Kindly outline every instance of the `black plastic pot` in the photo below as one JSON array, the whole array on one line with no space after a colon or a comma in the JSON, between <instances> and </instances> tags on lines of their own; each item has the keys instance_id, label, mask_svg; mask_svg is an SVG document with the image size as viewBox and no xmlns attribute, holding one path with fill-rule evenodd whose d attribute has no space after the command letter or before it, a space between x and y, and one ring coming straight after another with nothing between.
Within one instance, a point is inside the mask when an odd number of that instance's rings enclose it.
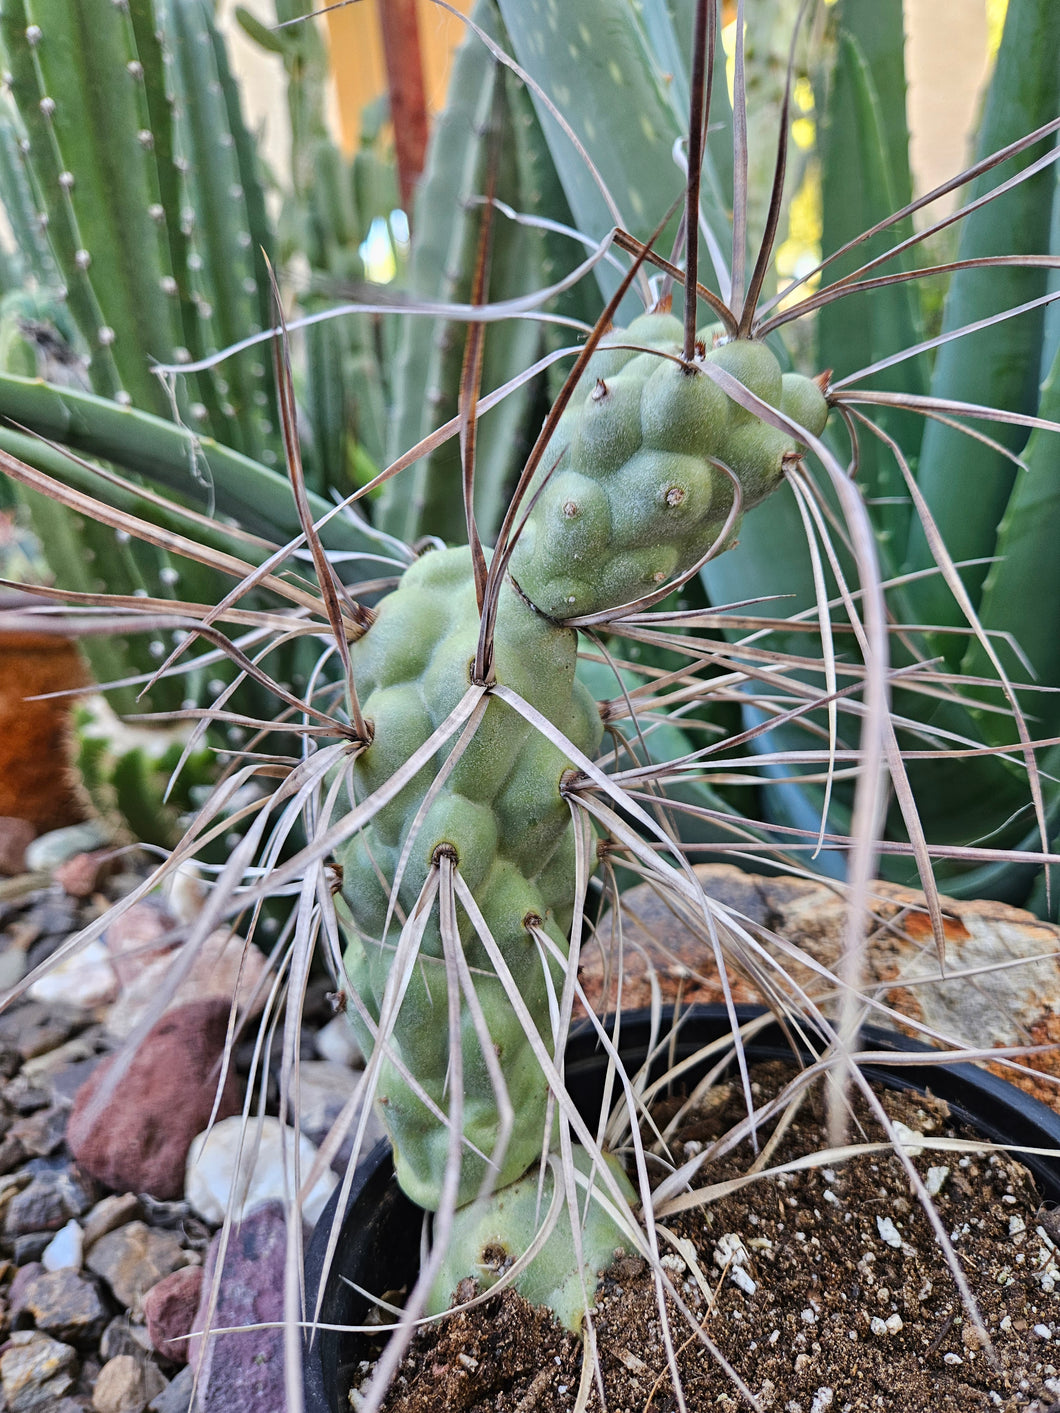
<instances>
[{"instance_id":1,"label":"black plastic pot","mask_svg":"<svg viewBox=\"0 0 1060 1413\"><path fill-rule=\"evenodd\" d=\"M322 1325L363 1325L371 1303L353 1287L377 1293L413 1283L417 1274L423 1213L402 1194L393 1173L389 1146L384 1140L362 1163L350 1193L336 1254L327 1278L320 1315ZM1033 1174L1044 1200L1060 1201L1060 1115L974 1064L865 1066L864 1074L895 1089L929 1092L948 1103L954 1121L966 1125L991 1142L1056 1150L1056 1157L1028 1155L1021 1159ZM347 1413L346 1393L362 1360L371 1356L372 1342L367 1336L320 1329L305 1351L305 1413ZM573 1035L567 1050L565 1078L581 1113L594 1118L602 1101L606 1062L591 1028ZM684 1009L672 1049L657 1066L660 1074L671 1056L678 1061L731 1031L728 1016L723 1007L691 1007ZM338 1198L337 1190L315 1229L306 1257L307 1308L315 1308L328 1238ZM647 1059L651 1023L645 1012L623 1016L621 1052L628 1071L635 1071ZM783 1029L774 1024L762 1030L745 1048L752 1064L793 1056ZM927 1048L892 1031L866 1026L861 1035L862 1049L928 1054ZM753 1008L738 1009L741 1023L761 1014ZM701 1076L692 1068L681 1081L690 1088Z\"/></svg>"}]
</instances>

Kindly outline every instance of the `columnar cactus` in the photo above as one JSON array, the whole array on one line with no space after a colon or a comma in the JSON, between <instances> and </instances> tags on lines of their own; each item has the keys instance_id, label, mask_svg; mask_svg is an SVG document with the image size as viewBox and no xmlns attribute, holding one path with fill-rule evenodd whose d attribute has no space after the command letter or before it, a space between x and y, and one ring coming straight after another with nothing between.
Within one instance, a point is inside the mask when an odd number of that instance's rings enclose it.
<instances>
[{"instance_id":1,"label":"columnar cactus","mask_svg":"<svg viewBox=\"0 0 1060 1413\"><path fill-rule=\"evenodd\" d=\"M502 586L493 644L493 679L514 691L554 726L572 752L593 758L603 730L594 701L575 675L578 636L567 620L616 609L691 570L733 522L737 505L754 505L772 491L801 450L795 438L764 423L723 391L706 370L719 366L763 400L819 435L829 412L822 392L807 378L783 375L768 347L746 340L698 344L694 361L682 362L682 327L669 313L658 310L609 335L592 358L546 450L532 493L537 495ZM379 1022L403 919L413 917L430 871L444 852L456 864L511 975L500 979L468 913L458 914L461 945L517 1121L509 1142L494 1162L502 1122L496 1078L485 1061L473 1007L461 1009L463 1151L456 1202L468 1204L488 1182L500 1190L520 1178L548 1145L549 1084L508 994L513 979L543 1041L550 1037L550 988L560 989L557 957L567 957L575 891L574 827L563 784L575 771L570 755L495 696L459 756L450 742L339 851L343 881L338 908L349 938L344 964L352 987ZM471 550L430 551L408 569L364 636L351 647L351 665L371 739L351 769L349 792L356 804L369 799L442 725L468 692L481 628ZM453 1114L446 968L439 922L431 913L381 1065L379 1090L401 1185L419 1205L434 1210L442 1203L451 1141L440 1115ZM613 1221L594 1208L585 1228L587 1247L598 1254L621 1240ZM557 1282L556 1312L577 1328L584 1306ZM507 1193L484 1230L504 1244L512 1195ZM443 1305L462 1273L449 1262L436 1296ZM529 1288L554 1287L535 1262ZM369 1026L351 1012L367 1049L374 1043ZM542 932L555 944L551 960L537 943Z\"/></svg>"}]
</instances>

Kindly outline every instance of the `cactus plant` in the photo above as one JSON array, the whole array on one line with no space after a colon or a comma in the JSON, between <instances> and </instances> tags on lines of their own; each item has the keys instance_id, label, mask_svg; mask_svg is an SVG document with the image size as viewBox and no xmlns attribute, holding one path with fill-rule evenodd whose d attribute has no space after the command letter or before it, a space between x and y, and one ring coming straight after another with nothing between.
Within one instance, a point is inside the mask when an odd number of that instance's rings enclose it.
<instances>
[{"instance_id":1,"label":"cactus plant","mask_svg":"<svg viewBox=\"0 0 1060 1413\"><path fill-rule=\"evenodd\" d=\"M617 894L617 866L646 875L700 930L723 975L732 953L776 1001L807 1002L790 976L761 954L731 912L698 893L675 816L712 828L711 847L798 869L801 851L848 855L852 902L836 1018L815 1017L841 1048L854 1023L865 894L878 856L888 766L897 799L890 848L920 868L937 937L943 928L930 868L938 837L923 830L910 780L925 755L960 773L981 751L980 711L1023 729L995 767L1021 780L1045 841L1002 856L962 838L947 853L959 867L1039 870L1055 805L1010 680L940 540L892 420L879 439L893 459L865 457L872 508L847 471L859 469L866 403L909 415L916 397L844 386L852 364L917 349L904 269L875 289L889 345L843 363L819 352L816 378L790 370L779 329L873 281L863 267L816 295L765 287L782 210L787 108L762 244L749 260L742 88L718 128L706 116L725 106L713 3L695 4L696 42L681 39L671 6L572 0L564 9L566 47L542 42L557 10L534 0L480 0L459 74L490 70L490 108L478 109L464 77L436 134L418 209L402 352L391 370L392 438L377 526L336 513L325 528L301 467L292 380L281 356L279 408L295 508L276 509L282 481L244 453L198 439L228 522L205 530L182 501L207 500L207 486L179 480L189 434L157 414L8 375L0 396L25 408L24 423L181 493L136 520L136 533L160 545L163 524L200 525L202 562L236 582L220 601L169 606L183 632L208 634L239 672L254 675L232 627L261 628L264 655L298 635L319 651L298 692L261 668L256 682L278 693L299 752L253 744L180 847L183 858L217 831L222 802L267 771L281 783L247 807L248 829L221 867L199 930L295 888L287 982L290 1018L307 980L310 942L320 935L368 1060L361 1092L382 1102L404 1187L435 1216L435 1243L401 1325L406 1339L422 1309L443 1307L464 1274L516 1281L577 1327L589 1309L602 1252L626 1245L658 1260L643 1154L635 1193L563 1089L563 1047L578 995L576 963L599 894ZM935 671L920 622L897 633L895 708L889 711L889 614L914 600L888 547L914 516L889 504L895 484L907 489L938 567L991 669L961 691ZM832 120L847 112L902 202L902 164L880 139L895 128L895 95L881 114L862 50L892 38L897 8L845 4L853 35L836 44ZM138 512L136 484L78 463L57 478L5 453L5 465L27 485L91 514L81 484ZM1036 16L1042 73L1057 50L1057 14L1035 0L1010 0L1011 33ZM575 360L540 431L541 396L520 365L543 348L553 370ZM722 793L741 772L754 772L773 815L752 825ZM960 273L1056 269L1057 256L1033 252L1000 266L970 254ZM1042 466L1057 428L1045 415L1011 414L1038 437L1024 459ZM1026 119L1044 143L1060 130L1044 80ZM579 280L548 264L575 237L590 250ZM634 1080L617 1072L633 1150L639 1149ZM684 125L676 92L689 96L687 178L670 159ZM742 730L717 747L715 704L744 715ZM497 316L531 314L556 296L527 341ZM1015 492L1005 536L1028 536L1027 509ZM485 447L476 436L497 407L512 419ZM401 1341L385 1355L367 1402L376 1407ZM482 1261L481 1231L510 1249L501 1261ZM309 842L281 863L283 844L305 820ZM506 249L496 232L502 220L533 236ZM188 376L214 379L221 354L188 365ZM969 410L946 394L928 406L947 418ZM719 127L735 134L731 168L717 149ZM792 587L801 597L783 608L758 602ZM714 276L699 279L701 225ZM444 173L467 179L456 211ZM664 61L685 55L689 65L666 83ZM522 205L501 203L501 167ZM913 714L923 700L943 705L930 723ZM268 735L274 723L246 715L241 723ZM999 569L985 592L1010 597ZM588 341L562 351L571 323ZM530 280L510 249L528 249ZM999 67L1001 99L1014 80Z\"/></svg>"},{"instance_id":2,"label":"cactus plant","mask_svg":"<svg viewBox=\"0 0 1060 1413\"><path fill-rule=\"evenodd\" d=\"M206 0L159 0L127 7L28 1L0 10L0 39L10 76L0 117L4 157L3 202L18 242L0 322L4 416L143 479L212 514L232 515L276 549L301 525L277 470L281 453L278 412L268 358L253 350L216 368L164 379L157 365L184 366L270 324L271 298L265 251L276 251L256 146L244 121L224 42ZM38 494L23 482L20 491L58 588L82 594L103 592L173 601L217 602L228 590L223 570L140 541ZM109 713L92 711L78 746L87 783L104 814L139 837L171 845L181 836L171 809L160 804L172 789L173 725L164 727L152 752L145 719L134 749L118 730L104 743ZM174 641L157 631L116 635L84 633L81 639L95 676L120 716L206 707L237 679L221 653L192 670L157 675ZM181 818L218 771L193 722L185 731ZM316 418L317 445L336 444L313 484L341 486L351 447ZM284 680L304 680L312 665L297 640L271 657L270 667ZM45 472L56 469L56 453L29 444L24 433L5 432L6 444ZM243 681L237 701L250 716L268 715L271 700ZM89 467L67 463L59 473L96 489L106 482ZM336 525L328 541L352 551L371 542ZM341 364L365 353L346 338L342 348L326 350ZM182 521L180 505L148 513L171 526ZM355 247L361 233L333 231L333 241ZM209 747L228 746L225 732L209 729ZM343 170L330 186L352 189L352 176ZM328 366L328 357L315 356L309 367ZM327 505L312 494L318 519ZM338 396L339 418L351 404ZM213 540L232 546L222 529Z\"/></svg>"}]
</instances>

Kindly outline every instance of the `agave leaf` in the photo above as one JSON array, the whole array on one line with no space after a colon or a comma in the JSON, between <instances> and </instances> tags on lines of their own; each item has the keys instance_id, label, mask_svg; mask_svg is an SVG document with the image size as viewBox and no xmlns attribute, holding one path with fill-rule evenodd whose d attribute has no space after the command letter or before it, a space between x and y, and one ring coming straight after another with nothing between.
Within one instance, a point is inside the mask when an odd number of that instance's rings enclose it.
<instances>
[{"instance_id":1,"label":"agave leaf","mask_svg":"<svg viewBox=\"0 0 1060 1413\"><path fill-rule=\"evenodd\" d=\"M597 240L616 224L645 241L680 192L683 182L672 156L673 145L681 135L685 119L676 112L634 6L627 0L570 0L560 9L544 0L498 0L514 56L551 102L547 104L539 91L533 92L533 101L577 228ZM561 112L597 169L603 188L588 173L585 158L556 120L554 110ZM600 265L596 275L605 301L619 285L618 272ZM658 240L659 250L666 255L672 243L676 219ZM725 229L718 211L707 214L716 232ZM622 316L638 313L632 302Z\"/></svg>"},{"instance_id":2,"label":"agave leaf","mask_svg":"<svg viewBox=\"0 0 1060 1413\"><path fill-rule=\"evenodd\" d=\"M901 0L865 4L857 0L842 5L838 17L840 28L821 124L822 245L825 252L837 249L911 200L902 55L904 39ZM842 300L819 310L817 324L817 365L843 372L865 367L917 342L921 335L914 288L899 283L856 298L856 305ZM872 438L864 439L858 475L867 495L879 502L872 510L884 554L893 560L895 546L901 554L909 519L900 473L885 448ZM828 270L830 278L840 278L913 233L909 219L858 247ZM872 386L914 393L926 392L926 360L908 360L879 376ZM922 433L922 421L911 414L892 413L881 425L913 454ZM907 256L886 266L888 272L911 267Z\"/></svg>"},{"instance_id":3,"label":"agave leaf","mask_svg":"<svg viewBox=\"0 0 1060 1413\"><path fill-rule=\"evenodd\" d=\"M1056 475L1060 454L1060 434L1037 427L1032 433L1022 453L1027 470L1018 473L997 533L996 558L985 577L979 611L985 627L1013 632L1039 683L1053 692L1028 694L1024 704L1039 734L1050 736L1060 733L1060 636L1054 609L1060 602L1060 558L1055 540L1060 519L1060 478ZM1051 371L1042 389L1039 416L1060 421L1060 353L1056 353ZM981 647L974 643L966 654L961 669L973 675L990 675ZM983 727L990 734L992 717L984 716Z\"/></svg>"},{"instance_id":4,"label":"agave leaf","mask_svg":"<svg viewBox=\"0 0 1060 1413\"><path fill-rule=\"evenodd\" d=\"M54 387L37 380L0 374L0 416L80 452L114 463L188 499L193 504L233 517L242 527L270 538L299 536L301 528L286 479L277 472L206 437L200 437L173 422L82 391ZM373 554L379 552L380 539L347 517L336 514L320 532L330 548ZM317 521L334 507L312 493L309 505Z\"/></svg>"},{"instance_id":5,"label":"agave leaf","mask_svg":"<svg viewBox=\"0 0 1060 1413\"><path fill-rule=\"evenodd\" d=\"M926 426L917 477L954 560L991 556L1015 475L1010 464L999 454L940 423ZM1060 11L1052 0L1012 0L977 140L979 157L1055 118L1060 106ZM1044 314L1036 310L940 349L931 388L932 394L1032 413L1037 408ZM1001 253L1040 253L1048 248L1055 180L1047 169L1010 191L1001 201L985 205L964 220L958 254L962 258ZM943 330L956 328L1046 293L1046 271L1012 268L993 270L988 278L974 269L955 274L944 309ZM961 620L953 598L937 580L928 579L917 588L911 600L920 622L952 624ZM914 569L931 563L924 532L912 526L906 564ZM971 191L975 197L1013 174L1004 167L983 174ZM976 602L986 574L985 565L965 570L965 580ZM995 433L1005 445L1018 449L1026 438L1018 429L1002 426ZM954 644L943 639L939 645L953 663ZM1045 147L1028 151L1023 166L1041 156Z\"/></svg>"}]
</instances>

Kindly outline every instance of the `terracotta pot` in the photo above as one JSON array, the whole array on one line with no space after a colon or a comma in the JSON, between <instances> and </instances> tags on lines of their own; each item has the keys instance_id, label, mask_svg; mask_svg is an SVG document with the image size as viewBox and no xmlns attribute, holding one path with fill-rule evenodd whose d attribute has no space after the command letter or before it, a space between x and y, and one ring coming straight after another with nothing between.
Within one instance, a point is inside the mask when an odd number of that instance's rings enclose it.
<instances>
[{"instance_id":1,"label":"terracotta pot","mask_svg":"<svg viewBox=\"0 0 1060 1413\"><path fill-rule=\"evenodd\" d=\"M88 686L89 680L84 663L73 641L52 634L5 630L0 622L0 815L29 820L39 833L83 820L86 812L69 761L67 742L73 697L44 700L26 700L39 695Z\"/></svg>"}]
</instances>

